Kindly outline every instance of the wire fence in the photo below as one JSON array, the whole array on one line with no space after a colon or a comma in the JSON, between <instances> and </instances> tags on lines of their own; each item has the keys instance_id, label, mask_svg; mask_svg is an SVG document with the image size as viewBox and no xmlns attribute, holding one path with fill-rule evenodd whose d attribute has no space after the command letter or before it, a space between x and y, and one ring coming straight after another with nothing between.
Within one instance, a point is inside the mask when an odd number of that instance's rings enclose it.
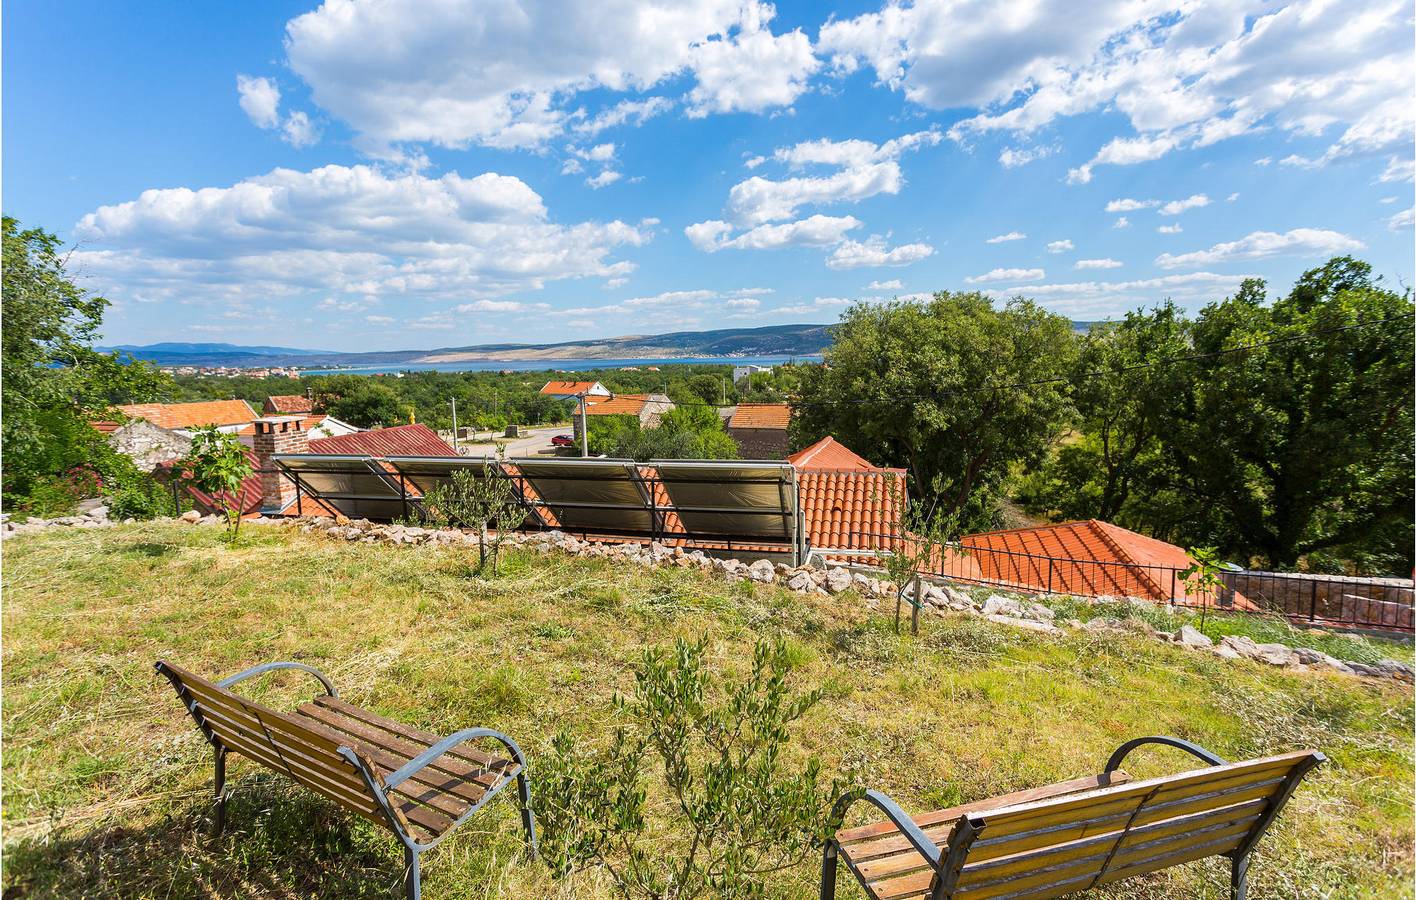
<instances>
[{"instance_id":1,"label":"wire fence","mask_svg":"<svg viewBox=\"0 0 1416 900\"><path fill-rule=\"evenodd\" d=\"M1062 557L1011 550L949 543L933 548L920 574L956 581L1017 591L1085 597L1137 597L1173 607L1277 615L1294 624L1412 634L1416 610L1416 581L1405 579L1240 570L1219 572L1221 587L1204 591L1186 577L1185 568L1167 565ZM902 544L898 536L871 533L855 535L856 548L842 552L822 549L824 556L852 557L862 562Z\"/></svg>"}]
</instances>

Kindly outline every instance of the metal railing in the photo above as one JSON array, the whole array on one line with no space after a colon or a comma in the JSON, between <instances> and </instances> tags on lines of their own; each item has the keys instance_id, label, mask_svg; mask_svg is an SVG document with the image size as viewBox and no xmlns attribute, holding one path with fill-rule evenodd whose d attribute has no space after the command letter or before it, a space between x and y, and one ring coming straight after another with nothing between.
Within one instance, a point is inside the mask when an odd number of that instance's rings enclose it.
<instances>
[{"instance_id":1,"label":"metal railing","mask_svg":"<svg viewBox=\"0 0 1416 900\"><path fill-rule=\"evenodd\" d=\"M960 582L1027 592L1088 597L1137 597L1173 607L1229 612L1250 612L1280 616L1295 624L1412 633L1416 609L1416 581L1405 579L1240 570L1219 572L1221 587L1208 592L1191 585L1182 567L1065 557L994 548L968 546L952 541L932 549L921 574ZM822 555L865 560L903 545L900 536L881 533L854 533L851 548L813 548ZM920 546L910 538L911 549Z\"/></svg>"}]
</instances>

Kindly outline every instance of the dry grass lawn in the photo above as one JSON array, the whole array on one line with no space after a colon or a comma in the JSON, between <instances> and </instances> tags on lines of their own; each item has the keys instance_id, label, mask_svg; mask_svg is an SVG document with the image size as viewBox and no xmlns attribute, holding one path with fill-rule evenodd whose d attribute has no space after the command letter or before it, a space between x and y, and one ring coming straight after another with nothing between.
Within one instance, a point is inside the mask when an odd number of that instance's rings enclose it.
<instances>
[{"instance_id":1,"label":"dry grass lawn","mask_svg":"<svg viewBox=\"0 0 1416 900\"><path fill-rule=\"evenodd\" d=\"M918 638L893 634L891 610L870 611L854 594L814 599L679 569L658 570L517 552L496 581L473 576L464 550L350 544L273 529L248 529L234 547L222 543L217 529L166 524L46 532L4 544L4 897L392 897L402 856L392 837L251 763L234 761L227 835L217 843L204 838L211 753L151 663L161 656L214 678L266 660L297 659L324 669L350 701L438 733L483 724L516 736L534 763L559 728L599 742L612 719L612 693L630 688L641 647L707 633L716 665L739 671L761 635L787 636L801 684L827 684L830 696L797 729L796 751L821 757L827 776L842 774L887 791L908 810L920 811L1097 771L1113 747L1134 736L1163 732L1190 739L1232 759L1312 747L1332 761L1308 779L1255 857L1250 897L1412 897L1413 696L1409 686L1316 674L1286 674L1126 636L1082 632L1052 639L967 618L926 618ZM609 897L608 884L592 872L555 884L540 864L522 860L514 802L496 801L425 861L427 898ZM1212 859L1094 892L1103 897L1224 897L1226 866ZM277 676L248 690L260 700L287 708L309 696L310 681ZM810 859L768 884L770 898L814 896L818 861ZM1137 755L1128 768L1142 777L1190 767L1174 750ZM844 873L842 896L860 896Z\"/></svg>"}]
</instances>

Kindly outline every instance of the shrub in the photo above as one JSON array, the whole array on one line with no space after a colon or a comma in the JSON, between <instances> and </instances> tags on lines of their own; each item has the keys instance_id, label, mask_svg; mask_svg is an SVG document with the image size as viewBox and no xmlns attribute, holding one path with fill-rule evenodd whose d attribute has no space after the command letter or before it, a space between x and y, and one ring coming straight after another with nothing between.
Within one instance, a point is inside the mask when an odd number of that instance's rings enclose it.
<instances>
[{"instance_id":1,"label":"shrub","mask_svg":"<svg viewBox=\"0 0 1416 900\"><path fill-rule=\"evenodd\" d=\"M181 512L170 489L145 473L135 471L130 475L112 480L109 485L108 505L110 518L119 520L128 518L146 520L161 516L173 516Z\"/></svg>"},{"instance_id":2,"label":"shrub","mask_svg":"<svg viewBox=\"0 0 1416 900\"><path fill-rule=\"evenodd\" d=\"M842 784L820 785L820 765L814 757L790 773L781 758L790 726L822 698L820 689L793 696L786 685L792 654L783 641L758 643L749 675L740 680L715 678L703 668L704 643L678 640L671 652L661 648L645 651L632 698L616 697L615 704L630 724L617 729L608 748L585 751L573 736L563 733L554 738L551 756L541 764L537 791L543 853L558 876L589 866L603 866L623 897L761 896L764 876L796 864L830 833L829 806ZM671 811L666 821L654 823L654 842L647 840L648 759L658 761Z\"/></svg>"}]
</instances>

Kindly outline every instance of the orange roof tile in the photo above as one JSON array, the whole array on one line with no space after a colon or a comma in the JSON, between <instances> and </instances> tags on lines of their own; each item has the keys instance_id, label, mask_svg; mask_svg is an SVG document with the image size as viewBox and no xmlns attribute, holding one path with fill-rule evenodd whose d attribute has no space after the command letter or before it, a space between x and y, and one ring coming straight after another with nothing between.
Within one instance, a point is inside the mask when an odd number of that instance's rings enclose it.
<instances>
[{"instance_id":1,"label":"orange roof tile","mask_svg":"<svg viewBox=\"0 0 1416 900\"><path fill-rule=\"evenodd\" d=\"M729 422L729 428L777 429L786 430L789 426L792 409L786 404L756 403L739 403L736 408Z\"/></svg>"},{"instance_id":2,"label":"orange roof tile","mask_svg":"<svg viewBox=\"0 0 1416 900\"><path fill-rule=\"evenodd\" d=\"M458 455L455 450L434 431L422 423L404 425L308 440L310 452L318 454L364 454L372 456L397 456L401 455L453 457Z\"/></svg>"},{"instance_id":3,"label":"orange roof tile","mask_svg":"<svg viewBox=\"0 0 1416 900\"><path fill-rule=\"evenodd\" d=\"M906 496L903 470L875 469L815 469L799 472L798 481L805 526L812 547L826 549L849 549L853 550L889 548L901 533L902 512Z\"/></svg>"},{"instance_id":4,"label":"orange roof tile","mask_svg":"<svg viewBox=\"0 0 1416 900\"><path fill-rule=\"evenodd\" d=\"M262 409L267 414L310 413L313 409L312 399L302 395L271 395L266 398Z\"/></svg>"},{"instance_id":5,"label":"orange roof tile","mask_svg":"<svg viewBox=\"0 0 1416 900\"><path fill-rule=\"evenodd\" d=\"M542 394L565 395L572 395L586 393L596 386L598 382L590 381L549 381L539 390Z\"/></svg>"},{"instance_id":6,"label":"orange roof tile","mask_svg":"<svg viewBox=\"0 0 1416 900\"><path fill-rule=\"evenodd\" d=\"M142 418L162 428L181 429L213 425L225 426L253 422L258 416L244 399L225 400L170 404L155 403L122 405L118 407L129 418Z\"/></svg>"},{"instance_id":7,"label":"orange roof tile","mask_svg":"<svg viewBox=\"0 0 1416 900\"><path fill-rule=\"evenodd\" d=\"M785 458L800 471L820 469L848 469L871 470L878 468L830 436L827 436L809 446Z\"/></svg>"},{"instance_id":8,"label":"orange roof tile","mask_svg":"<svg viewBox=\"0 0 1416 900\"><path fill-rule=\"evenodd\" d=\"M638 394L619 394L610 398L587 404L586 409L586 415L639 415L649 400L648 395Z\"/></svg>"},{"instance_id":9,"label":"orange roof tile","mask_svg":"<svg viewBox=\"0 0 1416 900\"><path fill-rule=\"evenodd\" d=\"M1087 520L968 535L960 540L987 580L1058 593L1138 597L1167 602L1172 596L1200 604L1213 601L1189 589L1176 573L1194 562L1182 548L1103 521ZM1235 605L1246 608L1252 605L1244 598L1236 595Z\"/></svg>"}]
</instances>

